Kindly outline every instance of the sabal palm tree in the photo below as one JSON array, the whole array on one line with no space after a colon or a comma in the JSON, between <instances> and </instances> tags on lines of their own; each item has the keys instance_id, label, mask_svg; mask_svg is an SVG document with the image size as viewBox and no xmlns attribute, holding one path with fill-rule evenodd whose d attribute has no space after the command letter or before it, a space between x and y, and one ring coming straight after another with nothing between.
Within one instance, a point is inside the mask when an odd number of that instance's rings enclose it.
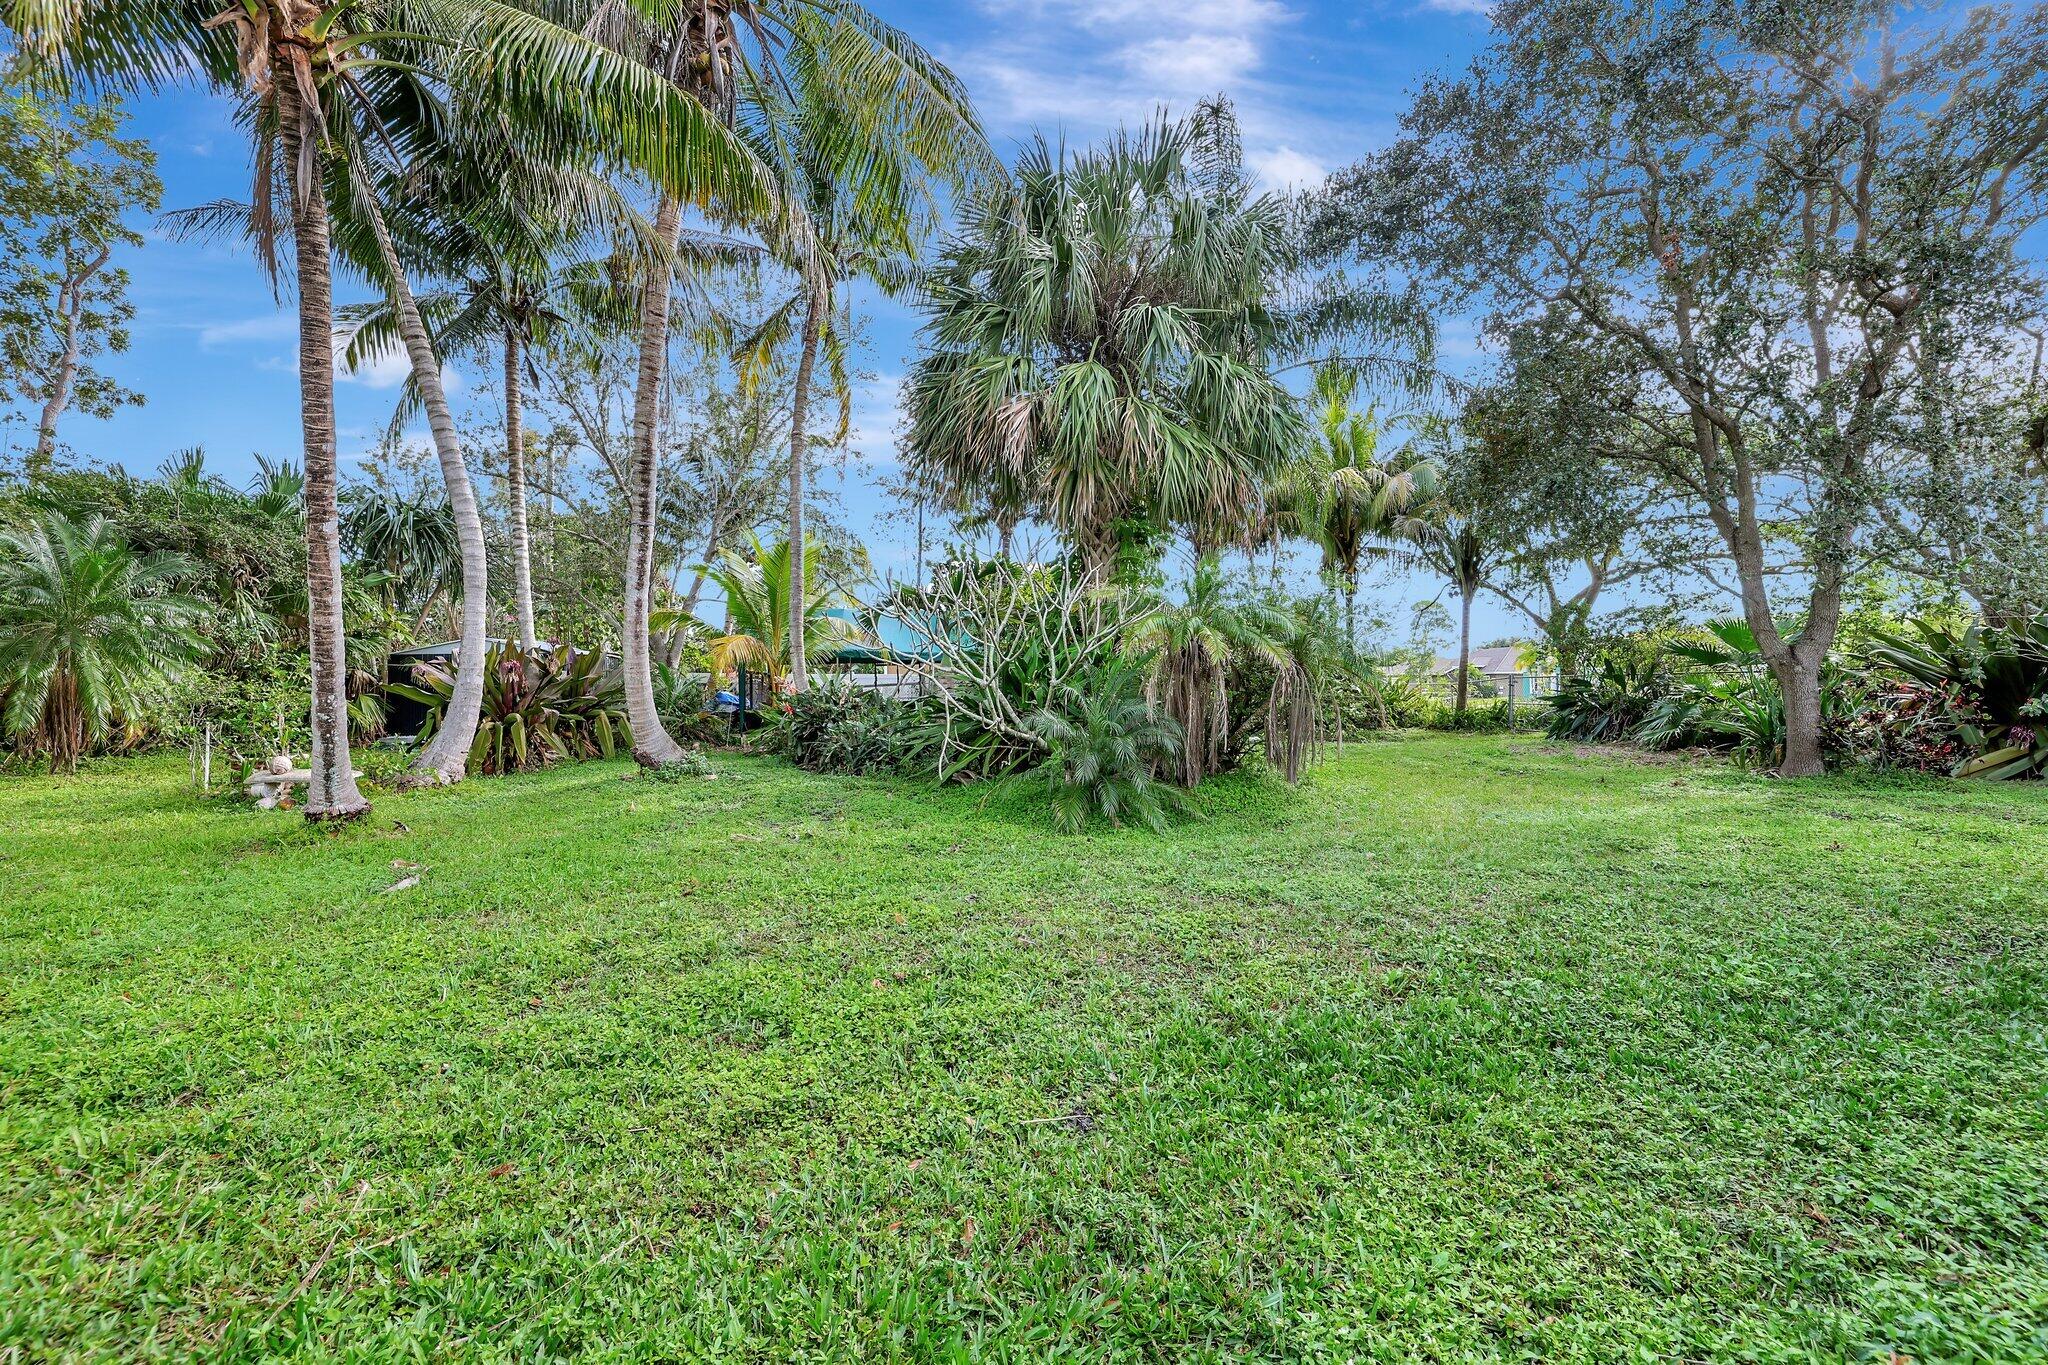
<instances>
[{"instance_id":1,"label":"sabal palm tree","mask_svg":"<svg viewBox=\"0 0 2048 1365\"><path fill-rule=\"evenodd\" d=\"M786 119L790 110L837 110L844 118L845 135L824 150L826 163L847 179L865 179L869 164L894 162L944 177L955 164L986 157L986 145L962 84L913 40L853 0L673 0L650 15L604 0L589 5L590 28L732 127L746 125L748 142L758 149L796 146ZM644 279L640 303L640 346L628 487L630 521L625 580L624 679L637 759L652 766L678 760L683 752L663 726L653 696L649 632L654 576L656 460L660 392L669 334L670 276L657 265ZM778 253L817 279L808 216L797 208L795 187L784 185L780 212L741 220L771 240ZM682 204L663 194L654 219L658 241L672 244L681 230ZM787 166L790 158L775 152L768 162Z\"/></svg>"},{"instance_id":2,"label":"sabal palm tree","mask_svg":"<svg viewBox=\"0 0 2048 1365\"><path fill-rule=\"evenodd\" d=\"M49 754L52 770L75 771L78 758L119 717L138 719L182 669L205 651L196 629L207 613L204 604L170 589L192 566L180 557L164 553L136 554L109 523L97 517L80 524L50 512L25 530L0 532L0 729Z\"/></svg>"},{"instance_id":3,"label":"sabal palm tree","mask_svg":"<svg viewBox=\"0 0 2048 1365\"><path fill-rule=\"evenodd\" d=\"M242 92L258 150L255 195L248 218L261 261L276 272L278 215L289 218L300 328L301 409L306 443L308 582L312 667L312 770L305 811L313 820L358 818L370 808L355 786L348 751L334 440L330 202L358 198L374 209L361 159L373 155L363 125L375 129L375 143L402 157L420 131L403 116L429 116L445 106L437 88L513 120L534 152L593 151L638 166L673 195L755 213L772 197L761 168L722 124L641 67L566 28L491 0L242 0L217 14L168 0L82 5L73 0L0 0L0 12L26 54L58 76L116 88L151 88L191 79ZM406 343L417 373L436 368L416 308L400 296ZM387 233L378 232L378 255L391 258ZM403 271L386 271L403 288Z\"/></svg>"},{"instance_id":4,"label":"sabal palm tree","mask_svg":"<svg viewBox=\"0 0 2048 1365\"><path fill-rule=\"evenodd\" d=\"M1297 400L1268 373L1271 356L1290 338L1279 295L1296 262L1281 200L1249 192L1237 161L1235 123L1226 106L1214 106L1183 122L1160 122L1089 152L1070 153L1041 139L1024 152L1008 186L973 199L927 280L926 353L906 386L911 460L964 510L991 507L998 521L1025 511L1060 528L1097 572L1106 572L1115 554L1119 523L1129 517L1188 531L1200 550L1214 548L1257 516L1265 481L1294 455L1307 435Z\"/></svg>"},{"instance_id":5,"label":"sabal palm tree","mask_svg":"<svg viewBox=\"0 0 2048 1365\"><path fill-rule=\"evenodd\" d=\"M724 630L708 642L714 675L743 666L766 676L771 690L782 691L789 679L790 641L800 635L807 650L828 649L863 639L861 628L843 613L855 607L852 598L839 589L810 594L799 609L789 590L792 552L786 539L767 546L755 537L751 556L722 548L715 563L706 566L707 577L725 594L727 619Z\"/></svg>"}]
</instances>

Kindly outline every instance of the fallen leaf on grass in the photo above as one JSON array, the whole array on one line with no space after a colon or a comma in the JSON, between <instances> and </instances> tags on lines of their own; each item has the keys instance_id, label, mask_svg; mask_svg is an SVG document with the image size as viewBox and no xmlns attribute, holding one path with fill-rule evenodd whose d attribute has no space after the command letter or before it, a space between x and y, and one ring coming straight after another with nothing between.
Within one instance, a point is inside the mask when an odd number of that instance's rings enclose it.
<instances>
[{"instance_id":1,"label":"fallen leaf on grass","mask_svg":"<svg viewBox=\"0 0 2048 1365\"><path fill-rule=\"evenodd\" d=\"M420 883L420 876L412 875L401 879L385 888L381 894L390 894L409 889L416 886Z\"/></svg>"},{"instance_id":2,"label":"fallen leaf on grass","mask_svg":"<svg viewBox=\"0 0 2048 1365\"><path fill-rule=\"evenodd\" d=\"M484 1173L487 1178L501 1178L517 1174L515 1162L507 1161L491 1168Z\"/></svg>"}]
</instances>

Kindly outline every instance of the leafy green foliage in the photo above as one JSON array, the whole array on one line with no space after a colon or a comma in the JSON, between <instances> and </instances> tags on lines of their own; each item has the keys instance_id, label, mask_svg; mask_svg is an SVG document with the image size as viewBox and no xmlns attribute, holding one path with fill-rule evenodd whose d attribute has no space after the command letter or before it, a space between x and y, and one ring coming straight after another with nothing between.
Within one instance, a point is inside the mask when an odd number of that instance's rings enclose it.
<instances>
[{"instance_id":1,"label":"leafy green foliage","mask_svg":"<svg viewBox=\"0 0 2048 1365\"><path fill-rule=\"evenodd\" d=\"M782 698L769 712L764 736L770 749L809 771L861 774L929 771L933 738L928 707L890 697L823 674L807 689Z\"/></svg>"},{"instance_id":2,"label":"leafy green foliage","mask_svg":"<svg viewBox=\"0 0 2048 1365\"><path fill-rule=\"evenodd\" d=\"M1911 633L1881 634L1867 653L1870 663L1904 676L1906 687L1893 689L1890 698L1902 727L1931 727L1961 749L1952 770L1956 776L2002 778L2038 776L2048 771L2048 623L2036 622L1989 630L1977 624L1960 629L1944 622L1923 620L1912 623Z\"/></svg>"},{"instance_id":3,"label":"leafy green foliage","mask_svg":"<svg viewBox=\"0 0 2048 1365\"><path fill-rule=\"evenodd\" d=\"M204 652L195 627L204 616L203 604L170 589L188 566L166 553L137 554L110 524L98 517L81 523L47 512L25 530L0 531L0 730L28 753L47 755L53 768L75 769L79 758L116 730L142 726L165 700L175 679Z\"/></svg>"},{"instance_id":4,"label":"leafy green foliage","mask_svg":"<svg viewBox=\"0 0 2048 1365\"><path fill-rule=\"evenodd\" d=\"M621 686L602 671L599 654L565 646L528 652L509 640L490 648L481 717L468 757L469 769L482 775L536 769L557 761L614 756L632 744ZM391 684L390 692L430 707L430 714L418 737L424 743L439 727L455 685L451 669L424 663L414 668L414 682Z\"/></svg>"},{"instance_id":5,"label":"leafy green foliage","mask_svg":"<svg viewBox=\"0 0 2048 1365\"><path fill-rule=\"evenodd\" d=\"M1671 690L1667 671L1657 657L1630 653L1602 653L1589 673L1563 679L1557 692L1549 701L1552 712L1548 730L1552 738L1592 743L1618 743L1631 736L1648 715L1653 704Z\"/></svg>"},{"instance_id":6,"label":"leafy green foliage","mask_svg":"<svg viewBox=\"0 0 2048 1365\"><path fill-rule=\"evenodd\" d=\"M1079 833L1095 815L1118 827L1127 821L1163 832L1170 815L1186 808L1183 791L1154 774L1179 759L1183 736L1178 723L1154 712L1144 696L1144 669L1140 660L1120 659L1087 677L1067 691L1060 709L1042 708L1027 718L1027 725L1046 747L1046 756L1029 774L1047 790L1054 823L1067 834Z\"/></svg>"},{"instance_id":7,"label":"leafy green foliage","mask_svg":"<svg viewBox=\"0 0 2048 1365\"><path fill-rule=\"evenodd\" d=\"M1295 260L1285 202L1273 195L1252 196L1242 175L1232 115L1217 105L1184 122L1160 122L1083 152L1037 140L1025 148L1010 181L964 203L961 229L947 243L926 282L928 350L907 381L908 449L914 468L962 510L1008 527L1038 516L1070 537L1097 571L1107 574L1117 555L1119 523L1134 516L1157 526L1201 528L1214 542L1259 509L1263 485L1307 437L1298 402L1269 372L1268 359L1284 338L1279 299Z\"/></svg>"}]
</instances>

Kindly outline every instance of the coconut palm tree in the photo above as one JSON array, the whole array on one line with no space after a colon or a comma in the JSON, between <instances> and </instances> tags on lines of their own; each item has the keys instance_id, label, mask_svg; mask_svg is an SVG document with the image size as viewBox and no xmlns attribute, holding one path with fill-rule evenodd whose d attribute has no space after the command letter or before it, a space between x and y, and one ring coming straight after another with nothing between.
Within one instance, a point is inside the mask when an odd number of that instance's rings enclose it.
<instances>
[{"instance_id":1,"label":"coconut palm tree","mask_svg":"<svg viewBox=\"0 0 2048 1365\"><path fill-rule=\"evenodd\" d=\"M70 0L0 0L0 11L25 54L57 78L116 88L153 88L192 78L243 94L257 149L255 195L245 218L262 264L277 272L279 216L289 219L300 328L301 413L304 427L313 713L308 819L348 819L368 812L349 765L334 450L330 204L356 202L372 225L379 257L393 261L387 233L375 230L374 175L361 162L382 155L403 161L451 100L510 119L534 155L592 152L637 166L670 194L742 214L759 213L773 195L758 163L722 123L669 85L576 32L491 0L242 0L217 14L167 0L82 5ZM403 294L394 297L416 374L438 369L415 306ZM459 751L439 771L461 771ZM385 274L403 285L403 272L392 262Z\"/></svg>"},{"instance_id":2,"label":"coconut palm tree","mask_svg":"<svg viewBox=\"0 0 2048 1365\"><path fill-rule=\"evenodd\" d=\"M1216 547L1258 513L1266 480L1293 456L1307 435L1297 400L1268 373L1273 353L1290 340L1279 297L1295 261L1282 201L1249 191L1237 162L1235 123L1226 106L1214 106L1183 122L1162 121L1091 151L1071 153L1039 139L1023 154L1008 186L973 199L927 280L926 353L906 386L910 459L964 509L976 507L990 489L1065 532L1094 571L1107 574L1126 518L1188 531L1200 550Z\"/></svg>"},{"instance_id":3,"label":"coconut palm tree","mask_svg":"<svg viewBox=\"0 0 2048 1365\"><path fill-rule=\"evenodd\" d=\"M784 237L784 245L806 248L792 253L799 285L745 342L741 352L751 368L762 366L795 330L798 342L791 402L787 540L794 549L791 561L792 626L802 620L806 570L804 517L805 477L813 440L808 423L817 363L826 360L830 389L840 404L835 441L844 441L850 421L851 396L844 363L846 322L842 315L840 290L849 279L865 279L887 298L901 297L915 285L915 254L938 220L937 190L963 188L976 165L965 158L927 166L905 142L866 143L856 121L839 102L786 107L758 125L780 135L761 149L787 189L793 210L804 216L804 232ZM790 683L798 691L808 686L804 644L799 630L790 640Z\"/></svg>"},{"instance_id":4,"label":"coconut palm tree","mask_svg":"<svg viewBox=\"0 0 2048 1365\"><path fill-rule=\"evenodd\" d=\"M745 125L751 146L772 150L798 145L787 120L790 110L837 110L845 132L823 152L825 163L855 182L866 178L871 164L900 164L943 179L957 165L987 159L986 143L959 80L907 36L853 0L674 0L650 14L604 0L588 5L588 29L617 50L633 55L732 129ZM640 303L640 349L628 484L630 526L626 559L623 670L637 759L651 766L678 760L683 752L663 727L654 700L648 631L653 593L659 400L669 334L670 273L658 266L643 279ZM785 184L778 213L737 220L762 233L784 259L800 262L809 279L818 278L809 223L793 186ZM663 194L654 219L658 241L671 243L681 231L682 203ZM766 163L786 167L791 157L773 150Z\"/></svg>"},{"instance_id":5,"label":"coconut palm tree","mask_svg":"<svg viewBox=\"0 0 2048 1365\"><path fill-rule=\"evenodd\" d=\"M193 569L182 557L164 553L136 554L105 519L94 518L80 524L50 512L24 530L0 532L0 729L50 756L52 770L75 771L78 758L118 718L137 720L205 646L195 629L207 612L203 603L170 590L174 581Z\"/></svg>"}]
</instances>

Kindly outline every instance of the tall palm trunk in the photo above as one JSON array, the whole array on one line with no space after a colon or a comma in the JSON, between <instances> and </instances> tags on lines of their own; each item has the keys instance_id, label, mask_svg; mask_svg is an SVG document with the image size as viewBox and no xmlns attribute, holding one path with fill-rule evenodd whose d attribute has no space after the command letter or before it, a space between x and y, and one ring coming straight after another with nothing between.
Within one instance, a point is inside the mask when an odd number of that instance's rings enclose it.
<instances>
[{"instance_id":1,"label":"tall palm trunk","mask_svg":"<svg viewBox=\"0 0 2048 1365\"><path fill-rule=\"evenodd\" d=\"M679 239L681 208L676 199L663 195L654 225L664 251L660 259L648 261L640 303L640 348L628 482L630 528L625 567L623 627L623 679L634 757L645 768L680 761L684 752L662 725L653 694L649 618L651 611L656 505L656 458L660 393L667 348L673 250Z\"/></svg>"},{"instance_id":2,"label":"tall palm trunk","mask_svg":"<svg viewBox=\"0 0 2048 1365\"><path fill-rule=\"evenodd\" d=\"M806 551L803 512L807 436L806 423L811 384L825 312L829 306L828 287L819 283L809 294L792 396L789 474L790 619L788 636L790 685L794 691L803 692L808 686L805 644L806 604Z\"/></svg>"},{"instance_id":3,"label":"tall palm trunk","mask_svg":"<svg viewBox=\"0 0 2048 1365\"><path fill-rule=\"evenodd\" d=\"M481 518L443 387L440 365L410 289L374 192L358 170L355 187L374 236L386 277L387 290L428 420L452 513L460 552L463 595L459 643L452 694L434 737L414 764L413 773L445 783L461 781L479 723L488 659L488 590L486 551Z\"/></svg>"},{"instance_id":4,"label":"tall palm trunk","mask_svg":"<svg viewBox=\"0 0 2048 1365\"><path fill-rule=\"evenodd\" d=\"M1471 616L1476 585L1468 581L1460 584L1461 604L1460 642L1454 714L1462 718L1466 713L1468 702L1470 655L1470 634Z\"/></svg>"},{"instance_id":5,"label":"tall palm trunk","mask_svg":"<svg viewBox=\"0 0 2048 1365\"><path fill-rule=\"evenodd\" d=\"M305 511L309 650L311 667L311 773L304 810L307 820L351 820L367 814L371 807L356 785L349 746L333 400L334 360L329 231L318 145L303 148L300 100L294 82L287 78L276 84L278 115L285 160L295 188L292 216L299 302L301 404L305 452Z\"/></svg>"},{"instance_id":6,"label":"tall palm trunk","mask_svg":"<svg viewBox=\"0 0 2048 1365\"><path fill-rule=\"evenodd\" d=\"M508 324L505 337L504 363L507 445L507 472L518 628L521 649L532 652L536 644L536 629L532 590L529 536L526 502L526 482L521 383L521 338L516 324Z\"/></svg>"}]
</instances>

